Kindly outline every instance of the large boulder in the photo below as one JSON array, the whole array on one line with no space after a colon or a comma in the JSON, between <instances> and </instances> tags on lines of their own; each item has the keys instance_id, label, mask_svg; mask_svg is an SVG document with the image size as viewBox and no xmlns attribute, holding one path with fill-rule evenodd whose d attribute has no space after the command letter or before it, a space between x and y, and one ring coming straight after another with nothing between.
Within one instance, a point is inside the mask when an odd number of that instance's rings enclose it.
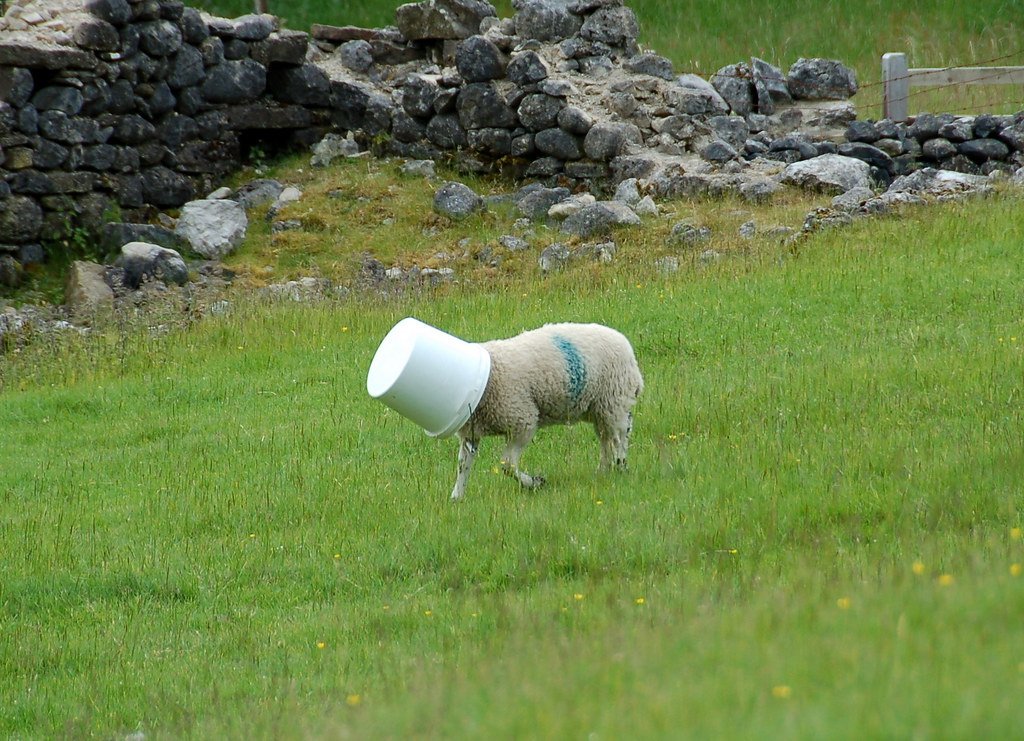
<instances>
[{"instance_id":1,"label":"large boulder","mask_svg":"<svg viewBox=\"0 0 1024 741\"><path fill-rule=\"evenodd\" d=\"M113 306L114 296L113 291L105 279L106 268L99 264L82 261L74 261L68 273L65 288L65 303L74 314L85 314L94 313L99 310Z\"/></svg>"},{"instance_id":2,"label":"large boulder","mask_svg":"<svg viewBox=\"0 0 1024 741\"><path fill-rule=\"evenodd\" d=\"M484 208L484 200L470 188L462 183L452 181L446 183L436 192L433 203L433 208L436 213L446 216L455 220L461 220Z\"/></svg>"},{"instance_id":3,"label":"large boulder","mask_svg":"<svg viewBox=\"0 0 1024 741\"><path fill-rule=\"evenodd\" d=\"M861 160L836 154L825 154L813 158L788 165L781 175L781 182L808 189L832 193L842 193L856 187L871 187L870 166Z\"/></svg>"},{"instance_id":4,"label":"large boulder","mask_svg":"<svg viewBox=\"0 0 1024 741\"><path fill-rule=\"evenodd\" d=\"M221 259L235 249L245 236L248 221L245 210L241 204L232 200L201 199L186 203L182 209L176 227L176 233L188 241L193 251L209 259Z\"/></svg>"},{"instance_id":5,"label":"large boulder","mask_svg":"<svg viewBox=\"0 0 1024 741\"><path fill-rule=\"evenodd\" d=\"M125 285L136 290L143 282L150 280L159 280L166 284L184 285L188 279L188 268L178 251L147 242L135 241L122 245L120 254L114 265L123 269Z\"/></svg>"}]
</instances>

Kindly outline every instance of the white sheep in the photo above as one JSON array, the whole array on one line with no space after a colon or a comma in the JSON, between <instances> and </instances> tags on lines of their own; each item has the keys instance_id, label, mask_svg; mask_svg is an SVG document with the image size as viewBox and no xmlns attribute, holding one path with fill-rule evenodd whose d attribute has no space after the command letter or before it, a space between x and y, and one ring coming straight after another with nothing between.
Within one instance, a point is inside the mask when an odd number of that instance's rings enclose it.
<instances>
[{"instance_id":1,"label":"white sheep","mask_svg":"<svg viewBox=\"0 0 1024 741\"><path fill-rule=\"evenodd\" d=\"M545 325L512 338L481 343L491 357L490 376L479 404L457 434L460 441L457 478L451 496L454 501L462 498L481 437L502 434L508 442L502 457L502 469L526 488L536 488L545 482L541 476L528 474L517 467L521 454L540 426L581 421L591 422L600 441L602 471L612 467L625 468L632 422L632 408L643 388L643 380L630 342L616 330L597 324L560 323Z\"/></svg>"}]
</instances>

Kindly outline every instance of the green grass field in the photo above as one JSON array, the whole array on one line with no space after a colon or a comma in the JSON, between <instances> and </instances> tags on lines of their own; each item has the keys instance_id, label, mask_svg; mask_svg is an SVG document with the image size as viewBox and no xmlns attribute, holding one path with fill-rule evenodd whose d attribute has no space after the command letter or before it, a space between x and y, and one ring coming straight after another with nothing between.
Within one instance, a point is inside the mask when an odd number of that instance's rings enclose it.
<instances>
[{"instance_id":1,"label":"green grass field","mask_svg":"<svg viewBox=\"0 0 1024 741\"><path fill-rule=\"evenodd\" d=\"M918 208L819 233L791 248L764 234L748 242L735 235L743 221L796 226L821 198L788 192L766 207L726 200L662 202L663 217L617 233L616 261L541 276L535 254L555 236L539 228L528 252L493 268L469 258L456 262L458 281L387 298L368 292L316 303L266 302L238 290L227 313L191 320L173 302L143 317L114 316L83 336L42 337L0 360L0 738L369 738L708 739L1021 738L1019 702L1024 690L1024 442L1024 285L1021 281L1022 196L1006 192L968 203ZM457 443L434 439L365 394L369 359L390 326L409 314L472 341L507 336L548 321L601 321L631 337L645 376L627 474L598 474L598 441L586 426L544 429L525 453L523 466L548 476L546 488L528 493L497 472L501 441L485 440L464 502L451 504ZM911 3L898 18L885 3L675 3L641 0L642 42L686 66L710 70L755 54L780 64L816 54L846 60L863 76L879 55L901 41L916 65L969 62L1006 49L1019 35L1018 4L983 0L968 13L944 0ZM301 187L305 196L281 215L301 221L301 230L273 235L258 213L245 245L227 261L243 289L306 274L343 279L367 250L387 263L428 265L437 251L476 251L511 229L512 215L499 208L453 227L430 212L431 182L399 177L393 161L350 161L317 171L296 157L272 163L266 173ZM293 29L316 21L386 25L394 10L370 3L351 8L294 4L284 13ZM684 218L712 226L719 259L708 264L665 240L672 223ZM481 193L508 192L512 184L458 176ZM681 270L662 276L652 262L669 253L679 257Z\"/></svg>"},{"instance_id":2,"label":"green grass field","mask_svg":"<svg viewBox=\"0 0 1024 741\"><path fill-rule=\"evenodd\" d=\"M962 206L933 207L816 236L795 255L779 247L658 278L629 257L599 272L583 267L552 278L508 277L484 289L471 283L387 301L363 297L317 305L237 304L234 312L158 338L125 326L3 357L0 415L5 464L0 471L0 736L116 736L140 730L149 737L696 738L1015 737L1024 682L1022 527L1024 338L1020 201L1006 195ZM364 394L365 372L377 344L394 321L409 313L473 341L504 335L550 320L596 320L615 325L633 339L646 378L627 475L598 475L596 439L585 426L542 430L523 464L550 477L547 488L528 494L495 472L500 442L484 444L465 502L449 504L456 443L435 440Z\"/></svg>"}]
</instances>

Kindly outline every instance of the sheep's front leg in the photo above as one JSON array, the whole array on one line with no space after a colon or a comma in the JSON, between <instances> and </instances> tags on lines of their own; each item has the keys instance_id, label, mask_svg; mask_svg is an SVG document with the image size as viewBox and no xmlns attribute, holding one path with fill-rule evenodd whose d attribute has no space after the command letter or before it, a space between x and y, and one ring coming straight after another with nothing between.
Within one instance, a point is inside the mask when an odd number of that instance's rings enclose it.
<instances>
[{"instance_id":1,"label":"sheep's front leg","mask_svg":"<svg viewBox=\"0 0 1024 741\"><path fill-rule=\"evenodd\" d=\"M600 420L594 425L600 442L601 451L600 470L607 471L613 467L620 470L626 470L630 434L632 429L632 411L626 411L609 420Z\"/></svg>"},{"instance_id":2,"label":"sheep's front leg","mask_svg":"<svg viewBox=\"0 0 1024 741\"><path fill-rule=\"evenodd\" d=\"M455 501L461 499L464 495L470 471L478 451L479 443L479 439L465 438L460 438L460 442L458 458L458 469L457 478L451 496L451 500Z\"/></svg>"},{"instance_id":3,"label":"sheep's front leg","mask_svg":"<svg viewBox=\"0 0 1024 741\"><path fill-rule=\"evenodd\" d=\"M536 426L532 426L509 438L506 448L502 457L502 466L505 473L514 478L525 488L538 488L546 482L543 476L531 475L519 469L518 463L523 451L531 440L536 431Z\"/></svg>"}]
</instances>

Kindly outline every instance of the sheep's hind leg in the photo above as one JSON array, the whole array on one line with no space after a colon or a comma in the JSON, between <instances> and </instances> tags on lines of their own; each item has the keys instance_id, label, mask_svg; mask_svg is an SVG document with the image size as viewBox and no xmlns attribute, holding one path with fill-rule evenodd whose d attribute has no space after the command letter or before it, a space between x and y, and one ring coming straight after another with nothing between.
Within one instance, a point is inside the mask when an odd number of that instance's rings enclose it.
<instances>
[{"instance_id":1,"label":"sheep's hind leg","mask_svg":"<svg viewBox=\"0 0 1024 741\"><path fill-rule=\"evenodd\" d=\"M514 478L524 487L532 489L542 486L545 482L544 477L537 475L531 475L519 469L518 463L524 449L528 445L536 431L536 426L532 426L509 438L502 459L502 466L505 473Z\"/></svg>"},{"instance_id":2,"label":"sheep's hind leg","mask_svg":"<svg viewBox=\"0 0 1024 741\"><path fill-rule=\"evenodd\" d=\"M451 496L452 501L461 499L464 495L470 471L473 463L478 451L479 443L479 439L463 438L460 437L460 442L458 458L458 469L457 478Z\"/></svg>"}]
</instances>

